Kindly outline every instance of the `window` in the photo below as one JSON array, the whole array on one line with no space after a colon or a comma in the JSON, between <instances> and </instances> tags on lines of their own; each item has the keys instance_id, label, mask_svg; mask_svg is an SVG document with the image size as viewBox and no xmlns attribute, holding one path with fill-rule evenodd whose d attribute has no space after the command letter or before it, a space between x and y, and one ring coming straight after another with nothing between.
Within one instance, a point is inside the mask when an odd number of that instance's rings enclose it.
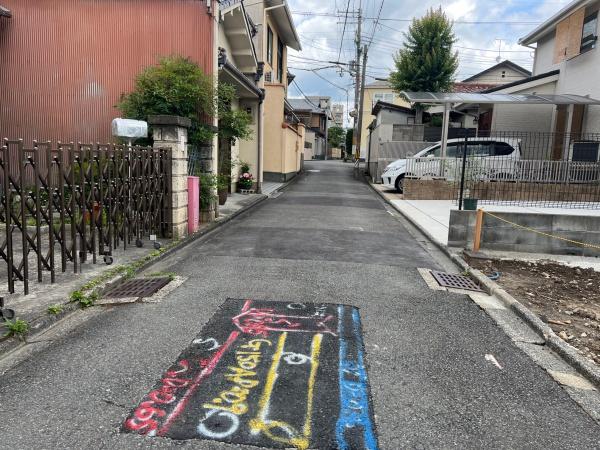
<instances>
[{"instance_id":1,"label":"window","mask_svg":"<svg viewBox=\"0 0 600 450\"><path fill-rule=\"evenodd\" d=\"M554 42L554 54L553 63L556 64L575 57L581 53L582 39L582 35L585 18L585 7L582 7L564 19L557 23Z\"/></svg>"},{"instance_id":2,"label":"window","mask_svg":"<svg viewBox=\"0 0 600 450\"><path fill-rule=\"evenodd\" d=\"M485 141L475 142L469 141L467 145L467 156L476 157L491 156L492 152L493 142ZM455 147L452 154L450 152L450 146L452 144L448 144L447 156L460 158L463 156L464 148L464 143L455 143L453 144Z\"/></svg>"},{"instance_id":3,"label":"window","mask_svg":"<svg viewBox=\"0 0 600 450\"><path fill-rule=\"evenodd\" d=\"M420 157L426 157L431 156L438 157L440 156L441 148L440 146L436 146L428 151L423 155ZM449 146L448 145L447 150L449 150Z\"/></svg>"},{"instance_id":4,"label":"window","mask_svg":"<svg viewBox=\"0 0 600 450\"><path fill-rule=\"evenodd\" d=\"M504 69L501 73L501 78L505 78L506 76L506 72Z\"/></svg>"},{"instance_id":5,"label":"window","mask_svg":"<svg viewBox=\"0 0 600 450\"><path fill-rule=\"evenodd\" d=\"M580 52L583 52L593 48L595 48L597 39L597 11L589 16L587 16L584 20L582 31L581 41Z\"/></svg>"},{"instance_id":6,"label":"window","mask_svg":"<svg viewBox=\"0 0 600 450\"><path fill-rule=\"evenodd\" d=\"M272 68L273 66L273 33L270 27L267 27L267 61Z\"/></svg>"},{"instance_id":7,"label":"window","mask_svg":"<svg viewBox=\"0 0 600 450\"><path fill-rule=\"evenodd\" d=\"M279 82L283 83L283 78L284 56L284 45L278 36L277 45L277 78Z\"/></svg>"},{"instance_id":8,"label":"window","mask_svg":"<svg viewBox=\"0 0 600 450\"><path fill-rule=\"evenodd\" d=\"M506 156L510 155L514 152L514 148L510 145L504 142L496 142L494 145L494 151L493 156Z\"/></svg>"},{"instance_id":9,"label":"window","mask_svg":"<svg viewBox=\"0 0 600 450\"><path fill-rule=\"evenodd\" d=\"M373 106L378 102L376 101L380 101L388 103L393 103L395 98L395 94L393 93L377 93L373 95Z\"/></svg>"},{"instance_id":10,"label":"window","mask_svg":"<svg viewBox=\"0 0 600 450\"><path fill-rule=\"evenodd\" d=\"M304 148L308 149L312 149L312 143L310 142L306 142L305 140Z\"/></svg>"},{"instance_id":11,"label":"window","mask_svg":"<svg viewBox=\"0 0 600 450\"><path fill-rule=\"evenodd\" d=\"M462 147L460 146L456 143L448 143L447 145L446 152L446 156L449 157L457 157L462 154ZM441 147L438 151L438 155L435 156L441 156Z\"/></svg>"}]
</instances>

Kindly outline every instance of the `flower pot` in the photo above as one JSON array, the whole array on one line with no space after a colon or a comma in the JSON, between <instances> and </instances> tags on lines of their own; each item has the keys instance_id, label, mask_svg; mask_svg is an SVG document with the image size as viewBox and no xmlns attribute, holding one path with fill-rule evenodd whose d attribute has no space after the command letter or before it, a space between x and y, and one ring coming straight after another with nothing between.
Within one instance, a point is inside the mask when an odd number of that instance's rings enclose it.
<instances>
[{"instance_id":1,"label":"flower pot","mask_svg":"<svg viewBox=\"0 0 600 450\"><path fill-rule=\"evenodd\" d=\"M466 210L477 210L478 200L479 199L473 198L464 198L463 201L463 209Z\"/></svg>"},{"instance_id":2,"label":"flower pot","mask_svg":"<svg viewBox=\"0 0 600 450\"><path fill-rule=\"evenodd\" d=\"M213 209L209 209L205 210L200 210L200 223L207 223L211 222L215 220L215 210Z\"/></svg>"},{"instance_id":3,"label":"flower pot","mask_svg":"<svg viewBox=\"0 0 600 450\"><path fill-rule=\"evenodd\" d=\"M222 189L219 189L218 192L218 202L221 206L225 204L227 200L228 194L228 189L226 188Z\"/></svg>"},{"instance_id":4,"label":"flower pot","mask_svg":"<svg viewBox=\"0 0 600 450\"><path fill-rule=\"evenodd\" d=\"M100 216L101 212L101 206L98 202L94 202L93 207L93 213L94 221L97 222ZM84 213L84 220L86 224L89 224L91 220L91 211L87 209Z\"/></svg>"}]
</instances>

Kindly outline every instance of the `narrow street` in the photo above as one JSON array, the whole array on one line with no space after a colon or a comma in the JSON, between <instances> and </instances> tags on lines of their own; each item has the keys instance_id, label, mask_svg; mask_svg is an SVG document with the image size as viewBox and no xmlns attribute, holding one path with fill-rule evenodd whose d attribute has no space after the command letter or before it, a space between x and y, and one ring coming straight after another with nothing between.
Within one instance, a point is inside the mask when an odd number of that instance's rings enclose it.
<instances>
[{"instance_id":1,"label":"narrow street","mask_svg":"<svg viewBox=\"0 0 600 450\"><path fill-rule=\"evenodd\" d=\"M310 161L305 164L306 174L286 189L214 233L152 267L149 272L173 272L187 281L159 302L86 310L68 331L40 339L52 339L18 362L0 377L0 448L168 448L172 447L209 449L250 448L252 433L229 444L206 439L188 439L177 443L168 437L148 437L122 431L122 423L197 335L228 299L281 302L285 305L329 304L355 306L358 310L340 307L339 311L359 312L369 388L374 437L364 434L348 444L348 448L367 448L369 439L376 439L379 449L424 448L598 448L599 426L568 396L566 392L514 344L485 312L464 295L428 289L416 268L445 269L443 261L406 230L403 220L389 212L381 199L363 182L354 178L352 165L334 161ZM314 404L309 448L337 449L340 445L331 414L337 413L336 380L326 378L338 371L338 351L324 337L319 367L314 366ZM269 411L290 421L301 412L296 403L284 399ZM283 395L292 397L296 385L291 379ZM485 354L493 354L503 369L486 360ZM355 338L354 353L361 354L360 337ZM273 448L292 447L273 439ZM259 395L263 381L247 395ZM202 408L191 398L188 409ZM208 324L218 334L218 321ZM198 426L183 421L178 428ZM271 359L264 357L266 371Z\"/></svg>"}]
</instances>

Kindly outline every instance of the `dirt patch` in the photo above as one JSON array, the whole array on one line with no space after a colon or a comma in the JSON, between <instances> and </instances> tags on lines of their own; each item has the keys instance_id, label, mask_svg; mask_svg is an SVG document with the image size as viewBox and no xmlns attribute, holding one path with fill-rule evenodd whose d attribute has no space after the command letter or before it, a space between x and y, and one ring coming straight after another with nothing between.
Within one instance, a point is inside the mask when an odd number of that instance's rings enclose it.
<instances>
[{"instance_id":1,"label":"dirt patch","mask_svg":"<svg viewBox=\"0 0 600 450\"><path fill-rule=\"evenodd\" d=\"M575 268L549 261L530 262L507 260L475 259L471 257L468 261L471 266L489 276L499 271L500 277L496 281L504 289L535 313L555 331L559 337L578 349L585 356L600 365L600 273L590 269Z\"/></svg>"}]
</instances>

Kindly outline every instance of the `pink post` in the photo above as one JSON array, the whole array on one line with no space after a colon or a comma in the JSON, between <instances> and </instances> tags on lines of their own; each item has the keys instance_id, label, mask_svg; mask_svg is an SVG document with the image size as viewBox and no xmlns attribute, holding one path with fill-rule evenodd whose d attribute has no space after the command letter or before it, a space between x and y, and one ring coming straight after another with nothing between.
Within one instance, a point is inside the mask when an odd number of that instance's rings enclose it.
<instances>
[{"instance_id":1,"label":"pink post","mask_svg":"<svg viewBox=\"0 0 600 450\"><path fill-rule=\"evenodd\" d=\"M193 176L187 176L188 202L188 234L191 234L197 231L199 226L199 177Z\"/></svg>"}]
</instances>

